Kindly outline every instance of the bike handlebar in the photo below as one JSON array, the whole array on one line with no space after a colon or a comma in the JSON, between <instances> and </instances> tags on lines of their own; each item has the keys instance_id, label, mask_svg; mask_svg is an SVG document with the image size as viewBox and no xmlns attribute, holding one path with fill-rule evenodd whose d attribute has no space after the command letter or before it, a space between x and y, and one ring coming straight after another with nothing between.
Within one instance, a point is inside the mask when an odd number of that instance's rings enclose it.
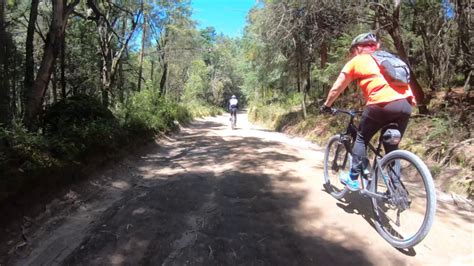
<instances>
[{"instance_id":1,"label":"bike handlebar","mask_svg":"<svg viewBox=\"0 0 474 266\"><path fill-rule=\"evenodd\" d=\"M333 108L331 108L331 114L335 114L334 115L339 113L343 113L348 115L352 117L354 117L359 114L362 114L362 111L345 110L341 109Z\"/></svg>"}]
</instances>

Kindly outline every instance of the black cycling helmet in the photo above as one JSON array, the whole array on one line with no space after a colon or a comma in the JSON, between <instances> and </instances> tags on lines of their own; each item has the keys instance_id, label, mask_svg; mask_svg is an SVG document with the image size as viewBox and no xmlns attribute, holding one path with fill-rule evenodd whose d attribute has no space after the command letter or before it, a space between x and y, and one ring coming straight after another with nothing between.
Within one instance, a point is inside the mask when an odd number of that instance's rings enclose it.
<instances>
[{"instance_id":1,"label":"black cycling helmet","mask_svg":"<svg viewBox=\"0 0 474 266\"><path fill-rule=\"evenodd\" d=\"M357 36L353 39L351 45L351 49L356 46L362 44L378 44L378 39L376 35L370 32L366 33L364 33Z\"/></svg>"}]
</instances>

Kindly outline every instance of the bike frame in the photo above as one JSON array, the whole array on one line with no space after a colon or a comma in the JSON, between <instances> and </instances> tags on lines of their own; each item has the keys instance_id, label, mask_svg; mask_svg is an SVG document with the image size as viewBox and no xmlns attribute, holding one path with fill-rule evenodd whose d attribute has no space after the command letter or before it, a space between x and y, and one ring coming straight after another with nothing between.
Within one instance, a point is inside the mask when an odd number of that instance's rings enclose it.
<instances>
[{"instance_id":1,"label":"bike frame","mask_svg":"<svg viewBox=\"0 0 474 266\"><path fill-rule=\"evenodd\" d=\"M380 161L383 157L381 153L382 149L382 134L381 134L378 141L377 147L375 147L369 142L367 146L375 155L373 161L370 177L366 177L362 174L358 177L362 180L365 178L368 180L366 187L362 181L362 191L360 189L361 194L374 198L381 200L388 200L387 196L371 192L367 188L371 185L374 178L377 170L381 173L383 181L389 190L391 195L393 192L393 188L390 180L387 174L383 170L380 166ZM344 133L340 134L341 141L345 147L348 152L353 156L352 145L347 137L348 136L352 137L354 141L358 133L358 130L354 122L356 115L363 113L361 112L348 111L335 109L333 111L334 114L341 113L349 115L350 118L348 124ZM344 166L347 162L347 155L344 159Z\"/></svg>"},{"instance_id":2,"label":"bike frame","mask_svg":"<svg viewBox=\"0 0 474 266\"><path fill-rule=\"evenodd\" d=\"M359 166L352 165L353 145L359 133L357 123L355 118L360 112L331 109L332 114L343 113L349 115L348 124L344 119L345 130L335 136L331 137L327 144L324 159L324 171L325 187L330 194L337 199L342 199L350 189L346 186L342 188L334 185L340 182L340 173L346 173L347 168L360 167L361 173L359 177L363 187L358 191L361 195L370 199L374 215L374 226L378 233L393 246L397 248L410 248L419 243L423 240L432 226L436 210L436 192L433 180L428 168L418 156L408 151L401 150L385 153L382 149L382 145L388 144L392 145L398 143L401 138L400 132L392 131L386 132L390 129L398 129L398 124L388 124L381 129L377 144L368 143L367 146L370 153L370 159L362 158L363 162ZM415 167L416 175L420 175L419 180L423 182L422 186L427 194L424 197L426 209L420 209L424 213L423 220L417 219L421 223L419 228L410 228L409 232L397 230L404 222L410 220L400 219L402 212L410 208L413 199L405 186L401 177L402 172L408 176L412 174L410 170L406 171L405 165L402 161L408 162L408 167ZM334 174L339 175L339 180L334 179ZM391 209L396 213L387 213ZM412 187L417 192L416 185ZM408 178L408 184L412 179Z\"/></svg>"}]
</instances>

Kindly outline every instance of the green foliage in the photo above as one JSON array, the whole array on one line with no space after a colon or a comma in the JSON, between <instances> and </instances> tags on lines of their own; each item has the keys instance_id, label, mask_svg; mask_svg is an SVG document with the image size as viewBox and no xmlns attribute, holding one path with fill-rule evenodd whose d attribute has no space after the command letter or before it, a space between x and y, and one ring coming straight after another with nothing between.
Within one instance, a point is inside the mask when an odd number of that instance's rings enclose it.
<instances>
[{"instance_id":1,"label":"green foliage","mask_svg":"<svg viewBox=\"0 0 474 266\"><path fill-rule=\"evenodd\" d=\"M318 99L326 97L327 92L335 80L337 76L348 59L348 48L350 45L352 38L351 34L345 33L340 36L339 38L335 39L331 42L331 48L328 54L328 61L323 68L320 65L320 59L316 61L316 64L314 64L312 70L311 75L313 82L312 86L315 88L310 91L312 98Z\"/></svg>"},{"instance_id":2,"label":"green foliage","mask_svg":"<svg viewBox=\"0 0 474 266\"><path fill-rule=\"evenodd\" d=\"M89 96L83 95L77 95L60 101L52 106L47 112L44 119L44 128L45 136L49 139L52 151L57 156L64 159L72 160L76 160L96 151L106 151L120 148L121 141L125 136L126 132L121 127L111 111L106 108L97 100Z\"/></svg>"},{"instance_id":3,"label":"green foliage","mask_svg":"<svg viewBox=\"0 0 474 266\"><path fill-rule=\"evenodd\" d=\"M184 93L182 97L183 101L186 102L197 100L205 101L207 100L209 83L208 77L209 71L204 61L199 59L200 60L194 60L192 63L189 71L190 75L184 86Z\"/></svg>"},{"instance_id":4,"label":"green foliage","mask_svg":"<svg viewBox=\"0 0 474 266\"><path fill-rule=\"evenodd\" d=\"M192 101L185 104L186 109L188 110L192 117L197 117L214 116L222 114L224 111L222 108L211 105L205 102Z\"/></svg>"},{"instance_id":5,"label":"green foliage","mask_svg":"<svg viewBox=\"0 0 474 266\"><path fill-rule=\"evenodd\" d=\"M248 117L251 122L256 122L261 123L273 129L275 129L277 121L280 116L289 110L285 108L278 103L272 103L267 105L261 104L252 105L249 111Z\"/></svg>"},{"instance_id":6,"label":"green foliage","mask_svg":"<svg viewBox=\"0 0 474 266\"><path fill-rule=\"evenodd\" d=\"M145 90L132 96L129 104L120 108L116 112L118 118L98 101L92 97L84 95L73 96L60 101L49 108L44 117L43 131L31 132L27 130L19 123L15 123L9 128L0 127L0 200L19 191L26 185L31 183L32 178L48 170L60 169L69 165L77 165L97 157L106 158L108 154L116 153L128 145L142 141L144 137L151 136L157 132L168 132L178 127L176 121L187 124L192 118L187 107L158 96L150 90Z\"/></svg>"},{"instance_id":7,"label":"green foliage","mask_svg":"<svg viewBox=\"0 0 474 266\"><path fill-rule=\"evenodd\" d=\"M453 124L451 122L449 118L444 118L436 117L432 119L432 125L430 129L427 133L425 137L425 141L442 140L447 140L446 137L451 135L454 134L454 130L455 128Z\"/></svg>"},{"instance_id":8,"label":"green foliage","mask_svg":"<svg viewBox=\"0 0 474 266\"><path fill-rule=\"evenodd\" d=\"M0 145L3 149L0 149L0 168L2 171L27 171L31 169L49 167L57 163L55 159L52 158L48 152L48 144L45 138L41 134L29 132L24 126L19 123L13 123L11 127L9 128L0 127ZM5 169L12 163L16 164L19 167L15 169Z\"/></svg>"},{"instance_id":9,"label":"green foliage","mask_svg":"<svg viewBox=\"0 0 474 266\"><path fill-rule=\"evenodd\" d=\"M16 193L25 183L28 179L28 173L36 172L40 170L59 165L58 160L52 157L48 151L48 143L43 136L37 133L32 133L28 131L19 123L12 123L10 128L0 127L0 201L9 196Z\"/></svg>"},{"instance_id":10,"label":"green foliage","mask_svg":"<svg viewBox=\"0 0 474 266\"><path fill-rule=\"evenodd\" d=\"M145 131L150 130L156 133L161 132L165 133L177 129L178 124L174 122L186 123L190 121L192 117L185 107L174 102L164 97L160 97L156 91L151 89L145 89L135 94L129 99L128 103L120 107L117 111L117 113L121 120L121 123L127 128L131 130L136 130L137 128Z\"/></svg>"},{"instance_id":11,"label":"green foliage","mask_svg":"<svg viewBox=\"0 0 474 266\"><path fill-rule=\"evenodd\" d=\"M76 128L94 122L99 122L116 124L118 122L114 120L114 116L111 111L106 108L95 98L85 95L77 95L62 100L52 105L46 112L44 120L44 128L47 135L65 136L68 137L70 128Z\"/></svg>"}]
</instances>

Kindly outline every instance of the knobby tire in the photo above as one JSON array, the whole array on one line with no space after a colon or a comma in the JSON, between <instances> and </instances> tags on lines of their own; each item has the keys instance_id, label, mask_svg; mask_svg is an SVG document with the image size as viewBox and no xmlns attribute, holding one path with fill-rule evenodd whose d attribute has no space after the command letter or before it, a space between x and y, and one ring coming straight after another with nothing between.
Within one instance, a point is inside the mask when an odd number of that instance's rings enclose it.
<instances>
[{"instance_id":1,"label":"knobby tire","mask_svg":"<svg viewBox=\"0 0 474 266\"><path fill-rule=\"evenodd\" d=\"M406 176L403 177L402 170L398 170L400 179L402 186L399 186L401 190L405 189L405 193L407 193L410 202L409 207L398 214L398 218L405 212L410 212L414 209L412 213L416 216L421 216L414 206L418 206L425 205L424 217L418 230L412 235L406 237L402 235L389 223L394 221L389 219L387 214L384 213L384 206L388 206L391 204L372 198L372 204L375 221L375 228L382 237L393 246L399 248L410 248L421 242L427 235L433 223L436 210L436 192L433 180L430 171L423 161L417 156L410 152L402 150L395 150L384 156L380 162L380 169L395 169L392 166L403 161L407 162L406 169L413 167L412 173L408 170ZM383 191L377 191L378 185L383 183L381 172L377 170L372 184L370 190L375 193L383 193ZM405 186L416 181L415 179L418 175L421 176L423 187L416 186L413 191L414 196L409 194ZM413 205L412 198L416 198L416 194L424 194L426 195L418 198L426 198L420 200L424 204ZM388 214L389 208L385 207Z\"/></svg>"}]
</instances>

